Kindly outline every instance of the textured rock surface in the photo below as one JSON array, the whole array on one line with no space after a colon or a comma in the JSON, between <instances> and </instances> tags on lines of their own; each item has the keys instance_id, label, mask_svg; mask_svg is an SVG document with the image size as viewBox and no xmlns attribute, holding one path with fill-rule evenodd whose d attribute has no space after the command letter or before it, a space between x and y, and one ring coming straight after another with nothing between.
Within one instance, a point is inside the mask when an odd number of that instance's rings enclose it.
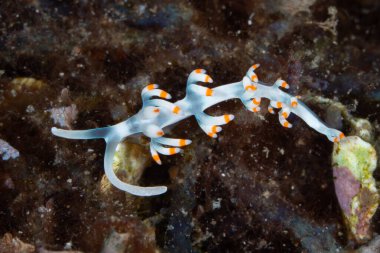
<instances>
[{"instance_id":1,"label":"textured rock surface","mask_svg":"<svg viewBox=\"0 0 380 253\"><path fill-rule=\"evenodd\" d=\"M371 238L371 233L370 228L371 220L377 209L379 200L379 194L373 174L377 164L377 155L373 146L356 136L349 136L340 142L335 144L332 159L334 181L337 198L342 209L343 213L348 229L354 238L359 242L365 242Z\"/></svg>"},{"instance_id":2,"label":"textured rock surface","mask_svg":"<svg viewBox=\"0 0 380 253\"><path fill-rule=\"evenodd\" d=\"M165 158L163 166L150 165L146 160L148 150L143 139L129 140L143 145L130 152L136 154L130 162L120 160L129 171L131 163L140 167L130 180L139 181L140 185L169 185L168 194L153 198L135 198L114 189L104 188L103 161L104 144L100 141L75 141L56 138L49 133L55 119L71 129L86 129L114 124L134 114L141 106L140 91L147 84L153 81L172 94L175 99L183 97L188 72L199 67L207 69L217 85L239 80L251 63L260 63L262 67L258 73L263 81L273 82L279 77L289 81L291 94L323 97L342 103L353 116L364 119L369 138L374 147L379 148L380 92L380 4L374 0L328 1L323 0L195 1L94 1L2 0L0 7L0 137L19 152L19 157L0 162L0 236L8 232L22 241L38 248L61 251L68 245L72 251L100 252L113 235L128 237L129 247L122 245L126 252L151 252L159 248L171 252L333 252L345 248L350 249L358 246L348 239L335 192L331 162L332 144L296 118L292 119L293 129L283 129L275 117L263 111L254 115L244 110L239 102L230 101L209 110L210 114L232 113L236 115L234 122L227 126L216 141L201 132L194 119L186 120L170 130L172 136L187 136L194 141L183 155ZM328 109L310 104L319 116L333 126L349 134L353 125L345 120L341 109ZM380 233L379 216L375 214L371 227L375 233ZM380 172L374 171L374 176L378 181Z\"/></svg>"}]
</instances>

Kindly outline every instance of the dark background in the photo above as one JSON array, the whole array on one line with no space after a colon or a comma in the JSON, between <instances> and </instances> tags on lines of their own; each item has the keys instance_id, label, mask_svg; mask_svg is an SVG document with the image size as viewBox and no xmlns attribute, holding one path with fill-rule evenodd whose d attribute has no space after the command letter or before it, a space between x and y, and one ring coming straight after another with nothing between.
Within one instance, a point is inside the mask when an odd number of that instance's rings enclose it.
<instances>
[{"instance_id":1,"label":"dark background","mask_svg":"<svg viewBox=\"0 0 380 253\"><path fill-rule=\"evenodd\" d=\"M7 232L38 249L62 250L66 248L88 252L99 252L112 231L128 235L126 252L153 252L157 249L167 252L334 252L338 249L352 249L359 246L348 236L335 195L331 167L332 143L296 118L292 118L293 129L284 129L275 117L264 109L257 115L245 110L239 101L229 101L210 109L209 113L216 115L232 112L237 118L224 128L218 140L211 139L201 131L193 118L180 123L168 132L170 137L193 139L193 144L181 155L163 158L164 166L154 165L151 161L146 139L137 139L139 144L125 144L134 152L128 152L127 161L133 160L142 165L134 180L141 185L168 184L169 192L161 196L148 198L134 197L112 188L104 188L103 155L105 144L101 141L72 141L51 136L50 128L57 125L52 118L52 108L72 108L63 120L66 128L85 129L115 124L131 116L141 108L140 92L147 83L156 83L173 95L173 101L184 96L187 76L194 68L205 68L214 80L212 87L241 80L248 68L255 63L260 63L259 79L272 84L279 76L289 82L291 94L322 96L343 103L354 116L369 119L375 130L375 137L379 136L380 73L380 2L375 0L329 1L325 0L189 1L95 1L1 0L0 5L0 106L0 137L21 152L18 158L0 162L0 235ZM310 104L313 110L330 125L347 133L351 129L340 117ZM379 214L373 218L372 231L380 233ZM35 78L20 83L14 82L15 78Z\"/></svg>"}]
</instances>

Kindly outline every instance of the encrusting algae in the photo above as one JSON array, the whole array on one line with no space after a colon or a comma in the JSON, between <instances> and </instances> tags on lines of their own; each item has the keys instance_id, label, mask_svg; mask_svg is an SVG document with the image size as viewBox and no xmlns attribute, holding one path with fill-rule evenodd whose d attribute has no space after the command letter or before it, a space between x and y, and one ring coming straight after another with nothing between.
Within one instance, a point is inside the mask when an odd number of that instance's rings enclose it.
<instances>
[{"instance_id":1,"label":"encrusting algae","mask_svg":"<svg viewBox=\"0 0 380 253\"><path fill-rule=\"evenodd\" d=\"M359 137L355 136L351 136L344 139L340 142L334 144L334 148L332 160L335 188L337 197L342 210L347 227L356 241L363 242L371 238L370 233L370 222L378 207L379 195L376 186L376 182L372 174L376 168L377 162L377 157L376 152L372 145L364 141Z\"/></svg>"}]
</instances>

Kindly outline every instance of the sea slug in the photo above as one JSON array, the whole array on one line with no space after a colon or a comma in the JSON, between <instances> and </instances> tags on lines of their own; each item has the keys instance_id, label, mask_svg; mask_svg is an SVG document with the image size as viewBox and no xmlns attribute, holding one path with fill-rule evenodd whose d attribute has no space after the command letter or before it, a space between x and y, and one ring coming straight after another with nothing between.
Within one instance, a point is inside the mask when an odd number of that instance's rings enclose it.
<instances>
[{"instance_id":1,"label":"sea slug","mask_svg":"<svg viewBox=\"0 0 380 253\"><path fill-rule=\"evenodd\" d=\"M143 107L138 113L124 121L112 126L86 130L65 130L52 127L52 133L57 136L72 139L96 139L103 138L107 143L104 160L105 174L113 185L122 190L138 196L150 196L162 194L168 190L166 186L142 187L128 184L118 179L113 170L112 166L114 154L120 141L133 134L141 133L150 138L150 151L153 158L157 163L161 164L159 154L172 155L181 151L180 147L190 144L191 140L170 138L164 137L164 128L194 115L202 130L212 138L217 138L217 133L222 130L220 126L228 123L234 119L234 115L228 114L215 117L208 115L204 112L209 107L230 99L240 99L246 108L254 113L260 111L260 104L263 97L270 100L268 112L275 114L275 109L279 109L278 113L279 121L283 126L289 128L293 126L286 120L292 113L303 119L309 126L325 136L331 141L337 142L344 138L344 133L328 127L297 97L288 94L282 90L290 87L284 80L277 80L272 86L259 81L255 71L260 66L256 64L251 66L241 81L210 88L198 84L201 83L213 83L211 77L202 69L197 69L191 72L188 78L185 98L173 103L168 101L172 96L159 88L157 84L150 84L142 90Z\"/></svg>"}]
</instances>

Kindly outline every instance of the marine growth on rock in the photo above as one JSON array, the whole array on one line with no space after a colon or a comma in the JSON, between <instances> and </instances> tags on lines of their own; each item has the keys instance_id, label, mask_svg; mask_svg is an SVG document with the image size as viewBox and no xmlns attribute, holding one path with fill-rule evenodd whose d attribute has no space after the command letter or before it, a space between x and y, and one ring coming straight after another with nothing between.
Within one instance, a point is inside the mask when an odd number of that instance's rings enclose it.
<instances>
[{"instance_id":1,"label":"marine growth on rock","mask_svg":"<svg viewBox=\"0 0 380 253\"><path fill-rule=\"evenodd\" d=\"M376 181L373 175L376 168L377 160L376 149L369 143L356 136L349 136L343 141L334 145L332 160L335 188L338 201L341 207L345 222L348 229L355 240L359 242L364 242L371 238L370 222L378 207L379 199L379 194L376 187Z\"/></svg>"}]
</instances>

